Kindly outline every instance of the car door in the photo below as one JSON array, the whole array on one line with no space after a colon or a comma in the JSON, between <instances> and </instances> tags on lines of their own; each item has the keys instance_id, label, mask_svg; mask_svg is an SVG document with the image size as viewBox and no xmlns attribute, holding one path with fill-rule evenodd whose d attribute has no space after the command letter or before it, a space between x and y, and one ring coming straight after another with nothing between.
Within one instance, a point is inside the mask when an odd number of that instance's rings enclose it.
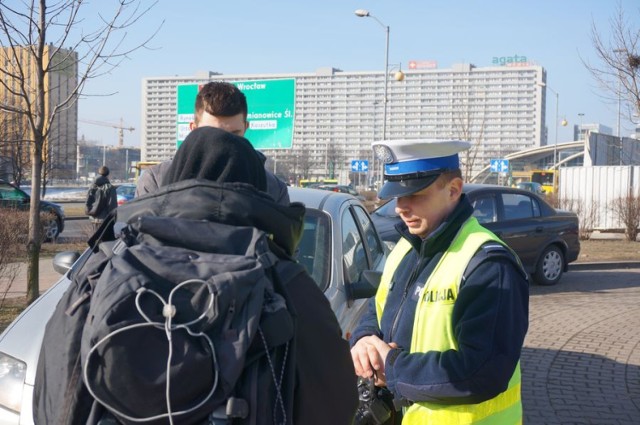
<instances>
[{"instance_id":1,"label":"car door","mask_svg":"<svg viewBox=\"0 0 640 425\"><path fill-rule=\"evenodd\" d=\"M341 230L344 289L351 283L359 282L362 278L363 272L367 270L382 270L386 256L383 243L377 234L374 226L364 207L356 202L350 201L349 206L341 212ZM348 338L366 309L367 299L349 300L349 294L345 291L346 302L335 311L343 328L345 338Z\"/></svg>"},{"instance_id":2,"label":"car door","mask_svg":"<svg viewBox=\"0 0 640 425\"><path fill-rule=\"evenodd\" d=\"M29 208L28 195L16 188L8 184L0 183L0 207L5 208L15 208L25 210Z\"/></svg>"},{"instance_id":3,"label":"car door","mask_svg":"<svg viewBox=\"0 0 640 425\"><path fill-rule=\"evenodd\" d=\"M495 233L517 253L524 265L529 268L535 265L540 248L545 242L545 229L540 220L541 212L539 203L535 197L521 193L501 192L497 197L499 209L498 214L498 220L487 227Z\"/></svg>"}]
</instances>

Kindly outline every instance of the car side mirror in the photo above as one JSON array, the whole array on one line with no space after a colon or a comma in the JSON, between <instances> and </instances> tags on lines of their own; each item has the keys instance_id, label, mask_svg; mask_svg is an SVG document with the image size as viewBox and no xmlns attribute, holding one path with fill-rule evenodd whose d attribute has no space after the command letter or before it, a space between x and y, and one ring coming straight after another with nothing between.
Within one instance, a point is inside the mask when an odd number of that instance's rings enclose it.
<instances>
[{"instance_id":1,"label":"car side mirror","mask_svg":"<svg viewBox=\"0 0 640 425\"><path fill-rule=\"evenodd\" d=\"M53 259L53 267L55 271L62 275L66 274L70 270L72 266L77 260L80 256L80 253L76 251L64 251L55 255Z\"/></svg>"},{"instance_id":2,"label":"car side mirror","mask_svg":"<svg viewBox=\"0 0 640 425\"><path fill-rule=\"evenodd\" d=\"M366 270L362 273L360 281L352 283L348 285L349 297L352 299L365 299L373 297L376 293L380 283L382 272L370 270Z\"/></svg>"}]
</instances>

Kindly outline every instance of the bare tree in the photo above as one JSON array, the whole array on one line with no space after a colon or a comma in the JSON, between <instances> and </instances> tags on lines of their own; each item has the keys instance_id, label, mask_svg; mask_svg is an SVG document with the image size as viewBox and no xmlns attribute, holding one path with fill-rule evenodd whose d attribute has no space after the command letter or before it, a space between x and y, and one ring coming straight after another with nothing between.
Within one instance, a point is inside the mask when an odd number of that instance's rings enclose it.
<instances>
[{"instance_id":1,"label":"bare tree","mask_svg":"<svg viewBox=\"0 0 640 425\"><path fill-rule=\"evenodd\" d=\"M470 142L470 148L460 155L461 170L464 169L463 180L469 182L473 173L478 165L478 154L484 141L484 134L486 118L484 108L480 111L472 110L467 102L463 102L457 109L459 111L453 115L453 128L456 138Z\"/></svg>"},{"instance_id":2,"label":"bare tree","mask_svg":"<svg viewBox=\"0 0 640 425\"><path fill-rule=\"evenodd\" d=\"M637 24L640 20L640 12L637 18L628 20L620 4L619 3L616 14L610 21L611 36L609 40L603 39L595 24L592 24L591 37L593 46L599 63L595 65L590 63L583 59L584 64L600 86L610 94L609 100L621 101L627 105L626 109L628 118L631 119L634 114L640 114L640 28Z\"/></svg>"},{"instance_id":3,"label":"bare tree","mask_svg":"<svg viewBox=\"0 0 640 425\"><path fill-rule=\"evenodd\" d=\"M31 148L31 198L29 218L29 232L27 244L28 267L27 276L28 282L27 301L31 302L39 296L39 255L41 243L39 239L40 219L39 209L40 205L43 162L46 156L47 141L58 114L75 106L78 98L83 92L86 82L109 73L133 52L147 45L159 28L146 38L128 45L130 31L150 10L155 5L155 1L148 4L143 0L118 0L90 4L82 0L25 0L21 2L0 2L0 59L3 65L0 69L0 87L5 93L4 99L0 99L0 110L27 118ZM56 88L54 80L48 77L60 74L69 75L70 87L53 102L47 95ZM86 23L83 15L90 13L98 18L93 29ZM5 102L7 96L11 97L15 102ZM102 10L114 6L111 12ZM88 7L95 8L89 12Z\"/></svg>"},{"instance_id":4,"label":"bare tree","mask_svg":"<svg viewBox=\"0 0 640 425\"><path fill-rule=\"evenodd\" d=\"M626 239L633 242L636 241L639 233L640 221L640 197L635 196L630 192L626 197L622 197L614 199L611 209L612 209L624 226Z\"/></svg>"},{"instance_id":5,"label":"bare tree","mask_svg":"<svg viewBox=\"0 0 640 425\"><path fill-rule=\"evenodd\" d=\"M592 202L591 205L587 205L583 200L571 198L558 198L556 193L548 195L547 200L556 208L575 212L579 219L579 238L582 240L586 240L590 239L592 233L599 220L599 204L596 202Z\"/></svg>"}]
</instances>

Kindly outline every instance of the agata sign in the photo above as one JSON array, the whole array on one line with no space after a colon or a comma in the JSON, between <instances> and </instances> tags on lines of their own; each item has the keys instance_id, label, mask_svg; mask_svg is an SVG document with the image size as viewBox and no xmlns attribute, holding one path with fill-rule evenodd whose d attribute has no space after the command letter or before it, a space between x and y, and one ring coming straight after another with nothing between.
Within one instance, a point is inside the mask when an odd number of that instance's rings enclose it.
<instances>
[{"instance_id":1,"label":"agata sign","mask_svg":"<svg viewBox=\"0 0 640 425\"><path fill-rule=\"evenodd\" d=\"M521 56L517 55L512 56L494 57L492 59L492 64L498 66L529 66L534 64L528 61L526 56Z\"/></svg>"}]
</instances>

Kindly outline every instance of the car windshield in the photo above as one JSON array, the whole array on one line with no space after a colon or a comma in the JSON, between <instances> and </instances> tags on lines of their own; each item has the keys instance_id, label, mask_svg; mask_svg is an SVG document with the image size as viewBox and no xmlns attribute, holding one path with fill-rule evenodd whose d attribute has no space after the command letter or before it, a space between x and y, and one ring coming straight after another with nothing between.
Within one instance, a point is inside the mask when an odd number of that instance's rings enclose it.
<instances>
[{"instance_id":1,"label":"car windshield","mask_svg":"<svg viewBox=\"0 0 640 425\"><path fill-rule=\"evenodd\" d=\"M307 270L319 287L323 290L329 286L332 249L331 234L331 221L327 215L315 209L308 208L305 215L303 235L297 249L295 257Z\"/></svg>"},{"instance_id":2,"label":"car windshield","mask_svg":"<svg viewBox=\"0 0 640 425\"><path fill-rule=\"evenodd\" d=\"M392 199L374 211L373 214L384 217L396 217L397 215L395 211L396 203L395 199Z\"/></svg>"},{"instance_id":3,"label":"car windshield","mask_svg":"<svg viewBox=\"0 0 640 425\"><path fill-rule=\"evenodd\" d=\"M134 185L125 185L117 187L116 191L118 195L127 196L133 196L135 192L136 186Z\"/></svg>"},{"instance_id":4,"label":"car windshield","mask_svg":"<svg viewBox=\"0 0 640 425\"><path fill-rule=\"evenodd\" d=\"M25 194L21 191L10 185L2 184L0 186L0 199L7 200L16 200L21 201L25 199Z\"/></svg>"}]
</instances>

